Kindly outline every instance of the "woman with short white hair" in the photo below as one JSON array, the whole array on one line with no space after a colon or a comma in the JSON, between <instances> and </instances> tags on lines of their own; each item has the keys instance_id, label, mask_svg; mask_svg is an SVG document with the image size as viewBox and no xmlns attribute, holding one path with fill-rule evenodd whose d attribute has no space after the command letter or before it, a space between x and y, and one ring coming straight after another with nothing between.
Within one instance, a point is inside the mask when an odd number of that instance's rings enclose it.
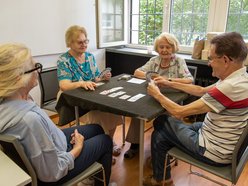
<instances>
[{"instance_id":1,"label":"woman with short white hair","mask_svg":"<svg viewBox=\"0 0 248 186\"><path fill-rule=\"evenodd\" d=\"M179 43L176 37L172 34L165 32L163 32L155 39L154 44L154 50L159 54L156 56L151 58L146 64L139 68L134 71L134 76L140 78L146 78L150 72L150 76L161 76L165 79L171 81L189 84L194 81L193 77L188 69L187 65L184 59L176 55L179 49ZM134 157L138 152L139 148L139 120L135 118L132 118L131 124L128 131L127 135L126 140L131 143L130 149L124 154L124 158L130 159Z\"/></svg>"}]
</instances>

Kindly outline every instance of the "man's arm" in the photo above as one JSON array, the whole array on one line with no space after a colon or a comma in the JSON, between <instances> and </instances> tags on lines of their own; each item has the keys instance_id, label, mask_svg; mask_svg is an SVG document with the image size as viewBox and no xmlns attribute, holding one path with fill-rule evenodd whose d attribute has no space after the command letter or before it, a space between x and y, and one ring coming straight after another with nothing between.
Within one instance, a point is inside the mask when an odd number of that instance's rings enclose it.
<instances>
[{"instance_id":1,"label":"man's arm","mask_svg":"<svg viewBox=\"0 0 248 186\"><path fill-rule=\"evenodd\" d=\"M180 105L172 101L161 93L159 89L156 85L150 84L149 83L147 90L148 90L148 94L154 97L171 115L179 119L181 119L187 116L197 114L205 113L211 111L213 110L205 104L201 99L199 99L187 105Z\"/></svg>"},{"instance_id":2,"label":"man's arm","mask_svg":"<svg viewBox=\"0 0 248 186\"><path fill-rule=\"evenodd\" d=\"M199 96L199 97L203 95L211 89L214 85L211 85L207 87L202 87L197 85L189 84L182 83L174 81L169 81L164 78L160 76L154 79L156 85L161 86L167 86L175 89L180 90L187 93L195 96Z\"/></svg>"}]
</instances>

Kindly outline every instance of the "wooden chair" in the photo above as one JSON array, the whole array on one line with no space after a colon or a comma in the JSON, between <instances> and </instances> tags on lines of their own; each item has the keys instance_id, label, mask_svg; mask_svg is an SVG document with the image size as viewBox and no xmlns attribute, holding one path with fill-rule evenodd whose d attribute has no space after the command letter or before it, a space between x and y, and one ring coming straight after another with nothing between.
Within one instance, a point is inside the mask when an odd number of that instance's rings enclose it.
<instances>
[{"instance_id":1,"label":"wooden chair","mask_svg":"<svg viewBox=\"0 0 248 186\"><path fill-rule=\"evenodd\" d=\"M23 147L16 137L8 135L2 134L0 134L0 144L2 149L4 153L8 156L20 167L28 174L29 174L32 179L31 186L37 186L38 184L36 173L33 168L31 164L24 151ZM84 171L75 177L63 184L63 185L68 186L72 186L78 183L87 178L92 177L93 177L103 182L105 186L106 186L105 173L104 169L101 163L96 162L93 164ZM99 178L95 176L96 174L102 172L102 174L103 178Z\"/></svg>"},{"instance_id":2,"label":"wooden chair","mask_svg":"<svg viewBox=\"0 0 248 186\"><path fill-rule=\"evenodd\" d=\"M168 158L173 157L189 164L190 164L190 174L194 174L214 182L220 185L226 185L205 175L194 171L192 171L192 166L194 166L200 168L217 176L225 179L229 181L234 185L236 184L247 162L248 158L248 124L247 124L239 140L236 145L232 155L232 161L230 165L220 167L218 166L214 166L207 164L195 159L190 155L184 152L178 148L177 147L173 147L173 148L169 150L166 156L164 172L164 178L165 180L166 170L166 163L168 159Z\"/></svg>"}]
</instances>

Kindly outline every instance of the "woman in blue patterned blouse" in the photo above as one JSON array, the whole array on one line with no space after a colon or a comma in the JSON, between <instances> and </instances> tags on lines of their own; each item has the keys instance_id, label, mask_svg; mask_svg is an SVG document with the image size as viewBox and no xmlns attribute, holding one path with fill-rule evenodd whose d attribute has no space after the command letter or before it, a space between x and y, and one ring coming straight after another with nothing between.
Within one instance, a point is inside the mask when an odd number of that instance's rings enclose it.
<instances>
[{"instance_id":1,"label":"woman in blue patterned blouse","mask_svg":"<svg viewBox=\"0 0 248 186\"><path fill-rule=\"evenodd\" d=\"M62 91L69 90L81 87L87 90L95 90L96 86L96 82L104 80L108 80L112 77L111 72L106 72L103 76L99 76L100 72L97 66L94 56L90 53L86 51L89 41L87 38L87 33L85 28L75 25L67 29L65 36L66 44L69 50L60 56L57 62L58 70L58 77L60 89ZM85 123L99 123L110 136L113 137L117 125L122 123L121 116L99 111L95 111L91 111L81 118L80 120ZM113 151L113 155L119 155L121 149L114 143Z\"/></svg>"}]
</instances>

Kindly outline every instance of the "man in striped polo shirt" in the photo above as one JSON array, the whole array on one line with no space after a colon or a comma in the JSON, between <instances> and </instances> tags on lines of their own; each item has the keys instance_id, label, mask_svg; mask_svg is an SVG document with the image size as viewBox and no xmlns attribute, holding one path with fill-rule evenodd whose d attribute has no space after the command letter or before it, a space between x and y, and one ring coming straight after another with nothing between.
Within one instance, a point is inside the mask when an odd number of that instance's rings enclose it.
<instances>
[{"instance_id":1,"label":"man in striped polo shirt","mask_svg":"<svg viewBox=\"0 0 248 186\"><path fill-rule=\"evenodd\" d=\"M212 69L212 76L216 77L220 80L211 86L203 87L191 84L183 84L176 82L166 80L160 77L155 78L155 84L148 85L148 93L152 96L170 113L172 117L164 115L157 118L154 122L154 130L151 141L151 148L153 171L153 175L144 179L144 185L159 185L162 183L165 157L167 151L174 146L176 146L187 152L194 157L200 160L213 165L221 165L231 163L231 157L235 146L239 138L248 122L248 75L243 63L247 56L247 47L241 35L236 32L231 32L215 36L211 41L209 56L209 65ZM201 97L201 98L187 105L178 105L169 99L160 92L158 86L166 86L180 90L193 95ZM207 113L203 122L197 122L190 125L186 125L180 120L187 116L202 113ZM173 183L171 177L170 168L168 166L166 178L167 186Z\"/></svg>"}]
</instances>

